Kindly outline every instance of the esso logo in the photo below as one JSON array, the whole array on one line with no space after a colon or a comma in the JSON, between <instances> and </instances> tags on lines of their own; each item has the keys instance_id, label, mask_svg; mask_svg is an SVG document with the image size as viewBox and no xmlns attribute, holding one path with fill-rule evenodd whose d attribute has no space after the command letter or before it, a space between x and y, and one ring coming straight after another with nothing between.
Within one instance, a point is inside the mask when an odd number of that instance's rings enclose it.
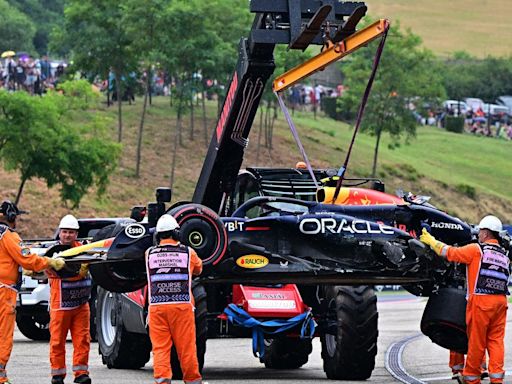
<instances>
[{"instance_id":1,"label":"esso logo","mask_svg":"<svg viewBox=\"0 0 512 384\"><path fill-rule=\"evenodd\" d=\"M146 231L145 227L140 224L131 224L125 228L125 233L128 237L133 238L138 238L143 236L146 232Z\"/></svg>"}]
</instances>

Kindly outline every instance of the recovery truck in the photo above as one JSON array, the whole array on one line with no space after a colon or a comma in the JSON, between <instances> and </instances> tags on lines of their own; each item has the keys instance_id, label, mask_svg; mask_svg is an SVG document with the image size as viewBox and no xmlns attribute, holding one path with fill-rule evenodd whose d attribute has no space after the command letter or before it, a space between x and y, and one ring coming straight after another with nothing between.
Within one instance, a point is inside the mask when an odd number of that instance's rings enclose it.
<instances>
[{"instance_id":1,"label":"recovery truck","mask_svg":"<svg viewBox=\"0 0 512 384\"><path fill-rule=\"evenodd\" d=\"M304 322L277 334L265 333L263 343L255 346L254 351L267 368L298 368L307 362L313 335L321 338L324 371L329 379L365 380L372 375L377 352L378 314L373 284L400 284L415 295L430 297L421 325L422 330L435 342L447 348L464 352L467 346L464 315L464 270L437 257L417 239L423 227L428 226L435 237L449 244L462 245L474 241L474 231L470 225L435 208L424 197L407 194L396 196L385 193L383 183L370 179L344 180L336 170L267 169L255 168L240 171L254 117L266 83L274 70L273 50L276 44L287 44L290 49L305 49L311 44L324 45L324 51L294 71L278 79L273 88L281 88L385 34L389 24L383 19L356 33L356 26L367 10L365 3L328 0L259 0L250 2L250 10L256 15L249 36L240 40L238 61L191 202L178 202L167 208L166 203L171 201L171 190L157 189L157 202L148 204L148 220L123 227L116 225L106 227L97 234L95 242L83 249L75 248L62 254L71 262L89 261L92 275L100 287L97 300L97 329L100 354L108 368L140 368L149 360L151 347L146 322L148 308L144 251L152 245L156 220L164 213L172 214L180 224L182 241L194 248L204 262L204 272L193 285L196 308L197 348L199 363L203 366L207 337L254 337L254 329L244 328L235 316L242 313L260 322L291 319L303 315ZM170 357L175 378L180 376L179 362L174 351ZM314 332L304 335L304 324L311 325L312 317L316 323ZM371 184L372 189L360 188L363 183Z\"/></svg>"}]
</instances>

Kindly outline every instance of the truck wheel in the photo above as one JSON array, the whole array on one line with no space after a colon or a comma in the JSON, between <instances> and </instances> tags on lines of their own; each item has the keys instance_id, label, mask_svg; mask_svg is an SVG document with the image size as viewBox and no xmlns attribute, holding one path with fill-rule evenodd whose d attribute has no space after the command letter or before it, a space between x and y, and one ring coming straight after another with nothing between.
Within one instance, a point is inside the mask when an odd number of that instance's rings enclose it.
<instances>
[{"instance_id":1,"label":"truck wheel","mask_svg":"<svg viewBox=\"0 0 512 384\"><path fill-rule=\"evenodd\" d=\"M329 379L342 380L364 380L370 377L375 366L375 357L377 352L378 322L377 302L374 290L368 286L326 286L325 291L325 298L328 304L327 318L336 323L335 334L324 333L321 337L322 349L323 369Z\"/></svg>"},{"instance_id":2,"label":"truck wheel","mask_svg":"<svg viewBox=\"0 0 512 384\"><path fill-rule=\"evenodd\" d=\"M97 340L97 334L96 317L97 295L98 286L94 284L93 285L91 293L91 296L89 300L90 312L90 331L91 341L96 342Z\"/></svg>"},{"instance_id":3,"label":"truck wheel","mask_svg":"<svg viewBox=\"0 0 512 384\"><path fill-rule=\"evenodd\" d=\"M207 331L207 303L206 299L207 297L205 289L203 285L201 285L194 281L192 284L192 290L195 301L195 307L196 343L198 363L200 372L201 372L204 364L204 356L206 351ZM173 375L173 379L181 380L183 376L177 353L174 346L171 351L171 367Z\"/></svg>"},{"instance_id":4,"label":"truck wheel","mask_svg":"<svg viewBox=\"0 0 512 384\"><path fill-rule=\"evenodd\" d=\"M124 328L122 321L122 316L119 298L119 294L110 292L99 287L97 301L97 335L99 347L99 352L102 356L103 363L109 368L136 369L143 367L149 361L150 357L151 345L149 336L142 334L127 332Z\"/></svg>"},{"instance_id":5,"label":"truck wheel","mask_svg":"<svg viewBox=\"0 0 512 384\"><path fill-rule=\"evenodd\" d=\"M466 306L466 291L454 288L443 288L431 295L428 301L423 314L421 322L421 331L435 343L442 347L462 353L467 353L468 343L466 329L466 322L465 318Z\"/></svg>"},{"instance_id":6,"label":"truck wheel","mask_svg":"<svg viewBox=\"0 0 512 384\"><path fill-rule=\"evenodd\" d=\"M227 247L227 234L224 225L216 213L207 207L197 204L189 203L172 208L168 213L174 216L180 226L180 236L183 243L193 248L197 253L203 262L203 266L214 265L218 263L226 253Z\"/></svg>"},{"instance_id":7,"label":"truck wheel","mask_svg":"<svg viewBox=\"0 0 512 384\"><path fill-rule=\"evenodd\" d=\"M265 364L265 368L276 369L297 369L307 363L309 354L312 352L312 339L289 338L285 337L284 338L270 339L265 339L265 352L263 358L259 360Z\"/></svg>"},{"instance_id":8,"label":"truck wheel","mask_svg":"<svg viewBox=\"0 0 512 384\"><path fill-rule=\"evenodd\" d=\"M50 340L49 323L49 313L39 315L24 314L16 313L16 323L18 328L23 335L28 338L33 340L40 341L45 341Z\"/></svg>"}]
</instances>

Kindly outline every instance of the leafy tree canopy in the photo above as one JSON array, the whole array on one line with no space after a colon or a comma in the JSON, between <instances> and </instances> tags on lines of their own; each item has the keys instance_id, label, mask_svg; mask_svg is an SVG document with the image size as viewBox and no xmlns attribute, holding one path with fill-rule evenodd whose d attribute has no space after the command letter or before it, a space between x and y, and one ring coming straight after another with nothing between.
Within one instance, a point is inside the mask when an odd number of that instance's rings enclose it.
<instances>
[{"instance_id":1,"label":"leafy tree canopy","mask_svg":"<svg viewBox=\"0 0 512 384\"><path fill-rule=\"evenodd\" d=\"M16 201L20 199L25 182L33 178L43 178L49 187L60 184L62 200L71 202L74 207L78 206L81 199L94 184L100 194L104 192L110 174L115 169L121 147L106 138L105 125L98 121L81 125L70 124L70 119L75 117L73 107L79 104L69 100L79 97L71 92L63 93L52 92L42 97L33 97L24 92L9 93L1 89L0 94L0 157L6 170L17 170L20 175L20 184ZM63 84L62 89L67 90L84 86ZM85 117L82 110L80 116Z\"/></svg>"},{"instance_id":2,"label":"leafy tree canopy","mask_svg":"<svg viewBox=\"0 0 512 384\"><path fill-rule=\"evenodd\" d=\"M33 39L36 32L36 27L29 17L14 7L4 0L0 0L0 51L2 52L8 50L33 52L34 50Z\"/></svg>"},{"instance_id":3,"label":"leafy tree canopy","mask_svg":"<svg viewBox=\"0 0 512 384\"><path fill-rule=\"evenodd\" d=\"M417 105L444 97L444 91L439 74L433 70L434 57L431 52L421 47L421 39L408 30L404 32L400 30L400 26L396 24L391 27L382 56L380 64L367 105L361 128L364 131L377 136L374 163L374 175L376 165L379 139L383 132L388 132L394 140L394 144L398 145L400 138L404 135L408 138L415 136L417 122L409 108L412 103ZM362 49L353 54L345 65L343 71L346 77L345 84L349 89L340 100L340 108L349 109L356 113L373 64L373 59L378 42L373 42L369 48Z\"/></svg>"},{"instance_id":4,"label":"leafy tree canopy","mask_svg":"<svg viewBox=\"0 0 512 384\"><path fill-rule=\"evenodd\" d=\"M63 17L64 0L7 0L10 5L28 17L35 28L35 35L31 38L36 51L41 55L48 53L48 45L50 33L54 27L60 23Z\"/></svg>"}]
</instances>

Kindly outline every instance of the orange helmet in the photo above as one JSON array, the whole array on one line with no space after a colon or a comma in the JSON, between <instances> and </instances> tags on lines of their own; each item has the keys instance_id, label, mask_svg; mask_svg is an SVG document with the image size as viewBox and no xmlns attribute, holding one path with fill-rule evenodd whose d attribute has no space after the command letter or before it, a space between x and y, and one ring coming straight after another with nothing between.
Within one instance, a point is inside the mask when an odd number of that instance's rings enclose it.
<instances>
[{"instance_id":1,"label":"orange helmet","mask_svg":"<svg viewBox=\"0 0 512 384\"><path fill-rule=\"evenodd\" d=\"M307 167L306 163L302 161L298 161L295 166L296 169L307 169Z\"/></svg>"}]
</instances>

